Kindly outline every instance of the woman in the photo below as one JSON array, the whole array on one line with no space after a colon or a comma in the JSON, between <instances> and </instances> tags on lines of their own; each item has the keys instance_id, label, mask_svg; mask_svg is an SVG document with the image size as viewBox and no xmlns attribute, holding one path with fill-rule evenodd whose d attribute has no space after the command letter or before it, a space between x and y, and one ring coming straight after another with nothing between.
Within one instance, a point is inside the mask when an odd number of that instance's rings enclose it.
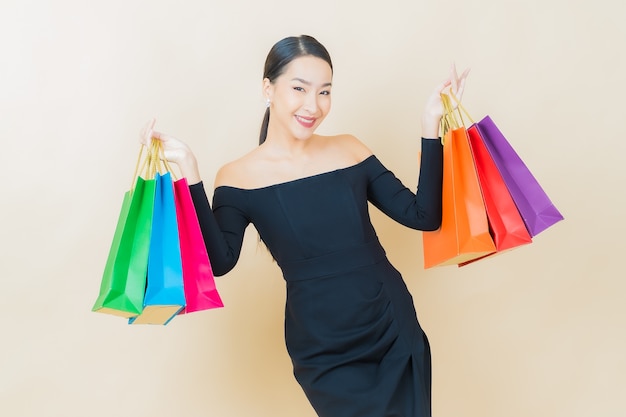
<instances>
[{"instance_id":1,"label":"woman","mask_svg":"<svg viewBox=\"0 0 626 417\"><path fill-rule=\"evenodd\" d=\"M368 201L400 223L418 230L436 230L441 222L442 148L438 135L439 122L443 111L440 96L447 88L461 96L467 72L458 77L455 70L446 82L437 87L427 102L423 117L423 138L418 193L414 194L386 169L365 145L349 134L327 137L313 133L330 111L333 68L327 50L311 36L287 37L274 45L266 59L263 86L267 107L258 147L242 157L222 167L216 176L212 210L205 193L194 155L183 142L152 129L153 122L144 129L143 140L154 137L163 142L166 159L177 164L188 180L214 272L222 276L234 267L239 256L245 229L252 222L282 270L287 286L285 321L286 345L294 366L294 374L317 413L323 417L431 416L431 376L429 344L417 320L411 296L397 270L389 263L373 229L368 213Z\"/></svg>"}]
</instances>

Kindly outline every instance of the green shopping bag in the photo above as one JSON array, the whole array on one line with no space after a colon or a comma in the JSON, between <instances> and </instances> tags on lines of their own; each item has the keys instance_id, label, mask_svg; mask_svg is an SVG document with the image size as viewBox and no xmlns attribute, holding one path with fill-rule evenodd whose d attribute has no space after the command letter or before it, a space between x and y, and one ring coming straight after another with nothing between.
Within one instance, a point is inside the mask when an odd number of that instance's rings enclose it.
<instances>
[{"instance_id":1,"label":"green shopping bag","mask_svg":"<svg viewBox=\"0 0 626 417\"><path fill-rule=\"evenodd\" d=\"M134 187L125 193L112 244L109 253L102 278L99 295L91 311L116 315L127 318L135 317L142 312L146 281L155 191L155 179L145 179L137 175L142 154L140 151L135 173L136 181ZM152 156L148 152L145 165ZM147 172L147 177L154 176Z\"/></svg>"}]
</instances>

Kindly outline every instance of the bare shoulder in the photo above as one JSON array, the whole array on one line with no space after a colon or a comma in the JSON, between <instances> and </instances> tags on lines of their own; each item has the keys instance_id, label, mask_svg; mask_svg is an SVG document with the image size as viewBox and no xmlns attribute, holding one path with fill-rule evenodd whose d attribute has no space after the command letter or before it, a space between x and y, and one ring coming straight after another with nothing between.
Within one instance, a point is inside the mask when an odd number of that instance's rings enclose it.
<instances>
[{"instance_id":1,"label":"bare shoulder","mask_svg":"<svg viewBox=\"0 0 626 417\"><path fill-rule=\"evenodd\" d=\"M221 186L238 186L247 183L249 178L251 165L255 159L253 151L237 159L227 163L219 169L216 175L214 183L214 188Z\"/></svg>"},{"instance_id":2,"label":"bare shoulder","mask_svg":"<svg viewBox=\"0 0 626 417\"><path fill-rule=\"evenodd\" d=\"M325 137L328 146L335 152L342 154L351 159L356 163L360 162L370 157L373 153L363 142L353 135L349 134L341 134L339 135Z\"/></svg>"}]
</instances>

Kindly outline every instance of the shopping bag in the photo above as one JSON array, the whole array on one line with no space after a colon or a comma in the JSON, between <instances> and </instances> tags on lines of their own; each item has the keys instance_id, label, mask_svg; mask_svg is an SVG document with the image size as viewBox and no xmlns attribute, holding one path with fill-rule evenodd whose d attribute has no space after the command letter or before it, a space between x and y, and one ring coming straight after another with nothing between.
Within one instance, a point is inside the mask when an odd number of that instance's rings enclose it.
<instances>
[{"instance_id":1,"label":"shopping bag","mask_svg":"<svg viewBox=\"0 0 626 417\"><path fill-rule=\"evenodd\" d=\"M475 125L502 177L531 236L535 236L564 218L552 202L528 168L490 117L487 116L475 124Z\"/></svg>"},{"instance_id":2,"label":"shopping bag","mask_svg":"<svg viewBox=\"0 0 626 417\"><path fill-rule=\"evenodd\" d=\"M186 306L180 313L189 313L197 311L223 307L223 303L215 285L215 280L195 209L186 178L182 178L174 182L174 188L182 264Z\"/></svg>"},{"instance_id":3,"label":"shopping bag","mask_svg":"<svg viewBox=\"0 0 626 417\"><path fill-rule=\"evenodd\" d=\"M442 195L442 222L440 227L437 231L423 232L424 267L429 268L437 266L460 264L493 253L496 249L490 234L486 212L474 163L469 145L466 129L455 123L451 113L449 98L445 95L441 95L448 109L446 119L448 123L452 123L449 129L444 129L443 140L443 172Z\"/></svg>"},{"instance_id":4,"label":"shopping bag","mask_svg":"<svg viewBox=\"0 0 626 417\"><path fill-rule=\"evenodd\" d=\"M148 263L146 289L141 314L128 320L132 324L167 324L185 306L185 297L183 283L183 276L176 211L171 173L167 172L162 175L158 171L155 175L156 186Z\"/></svg>"},{"instance_id":5,"label":"shopping bag","mask_svg":"<svg viewBox=\"0 0 626 417\"><path fill-rule=\"evenodd\" d=\"M472 125L467 130L471 151L474 160L485 205L491 235L498 253L506 251L522 245L531 243L532 239L503 180L480 135L476 126Z\"/></svg>"},{"instance_id":6,"label":"shopping bag","mask_svg":"<svg viewBox=\"0 0 626 417\"><path fill-rule=\"evenodd\" d=\"M155 190L155 179L146 180L137 175L142 153L140 152L135 172L136 182L125 194L113 239L109 252L101 282L100 292L91 311L111 314L128 318L135 316L142 312L146 280Z\"/></svg>"}]
</instances>

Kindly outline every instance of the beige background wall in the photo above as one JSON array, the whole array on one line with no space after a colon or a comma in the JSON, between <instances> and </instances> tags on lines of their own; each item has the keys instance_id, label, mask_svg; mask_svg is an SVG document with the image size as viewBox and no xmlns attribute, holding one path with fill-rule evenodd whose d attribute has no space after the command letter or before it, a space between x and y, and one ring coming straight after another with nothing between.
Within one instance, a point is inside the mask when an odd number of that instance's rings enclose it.
<instances>
[{"instance_id":1,"label":"beige background wall","mask_svg":"<svg viewBox=\"0 0 626 417\"><path fill-rule=\"evenodd\" d=\"M401 270L413 294L420 319L432 342L434 371L434 413L435 417L623 416L626 367L624 248L624 141L625 6L616 0L586 2L575 0L321 1L85 1L1 0L0 11L0 162L5 174L1 183L0 416L60 416L233 416L310 417L314 414L293 378L282 338L284 287L281 276L250 228L240 265L217 282L227 308L179 318L166 327L129 327L119 318L91 313L123 193L131 183L140 126L154 115L159 129L183 137L196 151L209 186L218 167L253 147L264 108L260 88L263 59L273 43L286 35L312 33L329 48L336 64L333 109L321 133L350 132L360 137L412 189L416 184L420 109L431 88L445 77L450 63L473 67L464 101L477 118L490 113L515 146L567 219L537 237L532 245L464 269L446 268L423 271L420 233L407 230L374 212L374 220L393 263Z\"/></svg>"}]
</instances>

